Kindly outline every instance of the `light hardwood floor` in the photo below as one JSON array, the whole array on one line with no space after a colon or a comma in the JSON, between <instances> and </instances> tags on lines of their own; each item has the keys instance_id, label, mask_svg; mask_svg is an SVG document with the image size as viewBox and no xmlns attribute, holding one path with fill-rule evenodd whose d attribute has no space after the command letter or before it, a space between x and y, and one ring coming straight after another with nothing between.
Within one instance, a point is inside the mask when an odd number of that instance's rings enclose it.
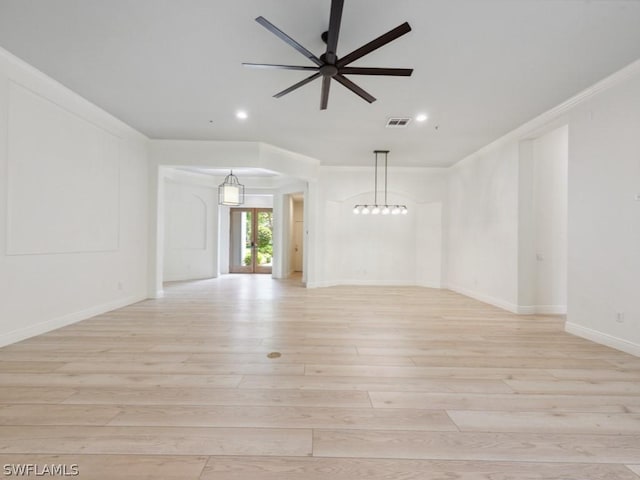
<instances>
[{"instance_id":1,"label":"light hardwood floor","mask_svg":"<svg viewBox=\"0 0 640 480\"><path fill-rule=\"evenodd\" d=\"M273 480L640 480L640 359L563 333L563 319L550 316L517 316L451 292L409 287L342 287L307 290L296 280L276 281L267 276L232 275L212 280L167 285L165 298L140 303L0 349L0 466L20 464L77 464L82 479ZM279 358L266 357L273 351L281 353Z\"/></svg>"}]
</instances>

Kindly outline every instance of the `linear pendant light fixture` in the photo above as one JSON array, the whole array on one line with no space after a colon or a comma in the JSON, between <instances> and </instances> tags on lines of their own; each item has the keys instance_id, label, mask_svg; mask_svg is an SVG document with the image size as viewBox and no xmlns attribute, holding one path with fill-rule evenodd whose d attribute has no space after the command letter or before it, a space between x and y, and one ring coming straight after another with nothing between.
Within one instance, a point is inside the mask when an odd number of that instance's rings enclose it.
<instances>
[{"instance_id":1,"label":"linear pendant light fixture","mask_svg":"<svg viewBox=\"0 0 640 480\"><path fill-rule=\"evenodd\" d=\"M240 184L238 179L231 170L230 174L226 176L222 184L220 184L218 189L219 199L219 205L238 206L244 204L244 185Z\"/></svg>"},{"instance_id":2,"label":"linear pendant light fixture","mask_svg":"<svg viewBox=\"0 0 640 480\"><path fill-rule=\"evenodd\" d=\"M388 150L374 150L375 159L374 168L375 172L374 183L374 204L355 205L353 211L354 214L370 215L386 215L390 214L395 215L406 215L408 212L406 205L389 205L387 198L387 191ZM384 204L378 204L377 194L378 192L378 158L379 154L384 154Z\"/></svg>"}]
</instances>

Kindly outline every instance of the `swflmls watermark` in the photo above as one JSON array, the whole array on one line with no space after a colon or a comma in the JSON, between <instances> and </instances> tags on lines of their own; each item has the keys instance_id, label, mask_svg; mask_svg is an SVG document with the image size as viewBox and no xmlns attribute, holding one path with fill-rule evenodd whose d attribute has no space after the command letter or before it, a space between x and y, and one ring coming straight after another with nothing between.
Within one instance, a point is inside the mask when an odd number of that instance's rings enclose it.
<instances>
[{"instance_id":1,"label":"swflmls watermark","mask_svg":"<svg viewBox=\"0 0 640 480\"><path fill-rule=\"evenodd\" d=\"M79 475L79 466L75 464L3 464L3 473L5 477L27 477L31 476L36 477L74 477Z\"/></svg>"}]
</instances>

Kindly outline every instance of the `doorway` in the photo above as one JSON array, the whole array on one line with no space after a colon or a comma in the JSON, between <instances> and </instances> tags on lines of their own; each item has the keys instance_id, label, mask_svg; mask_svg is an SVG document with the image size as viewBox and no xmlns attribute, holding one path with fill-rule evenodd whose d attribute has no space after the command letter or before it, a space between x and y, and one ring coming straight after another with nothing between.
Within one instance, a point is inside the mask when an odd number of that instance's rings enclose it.
<instances>
[{"instance_id":1,"label":"doorway","mask_svg":"<svg viewBox=\"0 0 640 480\"><path fill-rule=\"evenodd\" d=\"M542 133L535 137L525 139L520 142L519 181L519 221L518 304L521 313L552 314L566 314L567 305L568 225L568 178L569 134L567 124Z\"/></svg>"},{"instance_id":2,"label":"doorway","mask_svg":"<svg viewBox=\"0 0 640 480\"><path fill-rule=\"evenodd\" d=\"M298 221L296 220L294 224L294 247L293 264L293 268L294 272L303 272L303 255L304 235L303 231L304 227L303 221Z\"/></svg>"},{"instance_id":3,"label":"doorway","mask_svg":"<svg viewBox=\"0 0 640 480\"><path fill-rule=\"evenodd\" d=\"M272 273L273 251L273 212L271 208L230 208L230 250L229 273Z\"/></svg>"},{"instance_id":4,"label":"doorway","mask_svg":"<svg viewBox=\"0 0 640 480\"><path fill-rule=\"evenodd\" d=\"M286 209L287 219L285 226L287 233L288 256L284 271L286 277L296 275L304 280L304 262L305 256L304 249L306 241L305 236L304 211L304 192L295 192L288 194L287 204L288 208Z\"/></svg>"}]
</instances>

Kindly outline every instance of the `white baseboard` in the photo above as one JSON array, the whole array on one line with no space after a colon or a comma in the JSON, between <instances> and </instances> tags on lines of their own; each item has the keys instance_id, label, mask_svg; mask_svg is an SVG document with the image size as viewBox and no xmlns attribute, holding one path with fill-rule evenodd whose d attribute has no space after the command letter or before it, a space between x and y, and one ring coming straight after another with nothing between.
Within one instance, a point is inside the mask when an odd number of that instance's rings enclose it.
<instances>
[{"instance_id":1,"label":"white baseboard","mask_svg":"<svg viewBox=\"0 0 640 480\"><path fill-rule=\"evenodd\" d=\"M163 283L178 282L195 281L212 279L213 278L217 278L218 274L211 275L207 274L202 276L181 275L169 278L163 278Z\"/></svg>"},{"instance_id":2,"label":"white baseboard","mask_svg":"<svg viewBox=\"0 0 640 480\"><path fill-rule=\"evenodd\" d=\"M351 280L337 280L331 281L312 282L308 284L306 288L321 288L335 286L345 286L349 285L358 286L414 286L439 289L445 288L477 300L517 314L535 314L548 315L555 314L559 315L566 314L566 306L560 305L546 305L524 306L513 304L497 298L493 297L461 287L453 285L449 285L409 284L405 282L392 283L386 282L383 284L373 281Z\"/></svg>"},{"instance_id":3,"label":"white baseboard","mask_svg":"<svg viewBox=\"0 0 640 480\"><path fill-rule=\"evenodd\" d=\"M454 285L449 284L446 288L453 291L480 301L514 313L522 313L519 306L503 300L471 290L461 287Z\"/></svg>"},{"instance_id":4,"label":"white baseboard","mask_svg":"<svg viewBox=\"0 0 640 480\"><path fill-rule=\"evenodd\" d=\"M336 286L369 286L392 287L412 287L441 288L439 287L407 282L403 281L393 282L386 281L381 283L380 281L356 280L335 280L331 281L309 282L306 288L320 288Z\"/></svg>"},{"instance_id":5,"label":"white baseboard","mask_svg":"<svg viewBox=\"0 0 640 480\"><path fill-rule=\"evenodd\" d=\"M640 357L640 345L617 337L570 322L565 322L565 331L572 334L599 344L607 346L635 356Z\"/></svg>"},{"instance_id":6,"label":"white baseboard","mask_svg":"<svg viewBox=\"0 0 640 480\"><path fill-rule=\"evenodd\" d=\"M98 315L147 299L146 295L139 295L122 298L111 302L93 307L56 318L48 320L23 328L0 335L0 347L4 346L69 325L89 318Z\"/></svg>"},{"instance_id":7,"label":"white baseboard","mask_svg":"<svg viewBox=\"0 0 640 480\"><path fill-rule=\"evenodd\" d=\"M566 315L567 311L567 307L564 305L535 305L531 306L518 306L517 309L518 309L517 313L522 314L528 314L551 315Z\"/></svg>"},{"instance_id":8,"label":"white baseboard","mask_svg":"<svg viewBox=\"0 0 640 480\"><path fill-rule=\"evenodd\" d=\"M317 288L323 288L338 285L331 282L323 281L319 282L307 282L306 287L310 289Z\"/></svg>"},{"instance_id":9,"label":"white baseboard","mask_svg":"<svg viewBox=\"0 0 640 480\"><path fill-rule=\"evenodd\" d=\"M518 305L481 293L468 289L454 285L447 285L443 287L461 294L489 304L516 314L529 315L537 314L542 315L564 315L567 311L566 305L536 305L528 306Z\"/></svg>"},{"instance_id":10,"label":"white baseboard","mask_svg":"<svg viewBox=\"0 0 640 480\"><path fill-rule=\"evenodd\" d=\"M517 306L517 311L516 313L524 315L532 315L538 313L537 310L536 306Z\"/></svg>"}]
</instances>

